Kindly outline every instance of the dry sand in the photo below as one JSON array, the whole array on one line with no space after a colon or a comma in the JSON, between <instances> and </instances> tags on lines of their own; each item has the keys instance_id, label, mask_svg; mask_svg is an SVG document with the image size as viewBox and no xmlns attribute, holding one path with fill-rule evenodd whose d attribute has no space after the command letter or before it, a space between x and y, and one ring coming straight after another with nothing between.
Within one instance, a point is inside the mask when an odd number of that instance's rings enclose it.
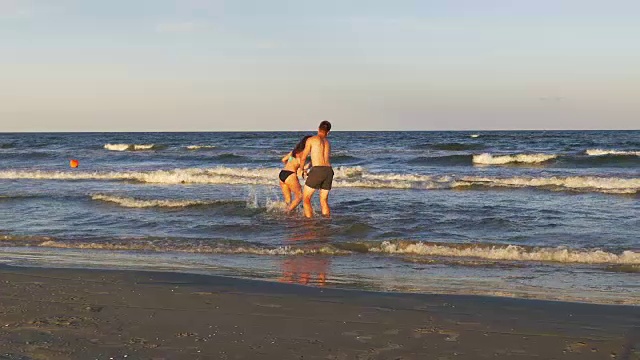
<instances>
[{"instance_id":1,"label":"dry sand","mask_svg":"<svg viewBox=\"0 0 640 360\"><path fill-rule=\"evenodd\" d=\"M152 272L24 268L0 266L0 359L336 359L640 359L640 307L610 306L508 299L474 296L413 295L340 290L198 275Z\"/></svg>"}]
</instances>

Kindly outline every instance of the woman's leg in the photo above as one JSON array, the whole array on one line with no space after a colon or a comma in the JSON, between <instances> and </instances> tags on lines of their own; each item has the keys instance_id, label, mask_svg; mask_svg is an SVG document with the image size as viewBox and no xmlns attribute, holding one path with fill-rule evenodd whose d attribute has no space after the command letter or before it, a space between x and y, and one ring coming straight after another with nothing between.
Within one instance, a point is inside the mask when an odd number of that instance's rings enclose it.
<instances>
[{"instance_id":1,"label":"woman's leg","mask_svg":"<svg viewBox=\"0 0 640 360\"><path fill-rule=\"evenodd\" d=\"M288 185L287 184L280 181L280 185L284 198L285 203L288 205L291 203L291 191Z\"/></svg>"},{"instance_id":2,"label":"woman's leg","mask_svg":"<svg viewBox=\"0 0 640 360\"><path fill-rule=\"evenodd\" d=\"M297 208L302 200L302 191L297 175L293 174L286 179L286 184L293 194L294 198L289 205L287 211L291 211Z\"/></svg>"}]
</instances>

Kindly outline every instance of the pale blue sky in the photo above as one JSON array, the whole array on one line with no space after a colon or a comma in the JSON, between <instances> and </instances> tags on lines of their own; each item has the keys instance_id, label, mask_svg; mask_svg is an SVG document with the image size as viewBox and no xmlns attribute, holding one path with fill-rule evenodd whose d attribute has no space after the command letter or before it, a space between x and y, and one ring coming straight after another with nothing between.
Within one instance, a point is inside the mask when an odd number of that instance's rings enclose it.
<instances>
[{"instance_id":1,"label":"pale blue sky","mask_svg":"<svg viewBox=\"0 0 640 360\"><path fill-rule=\"evenodd\" d=\"M321 118L332 120L335 130L414 129L640 129L640 1L634 0L501 0L331 0L317 1L295 0L0 0L0 131L295 130L313 128Z\"/></svg>"}]
</instances>

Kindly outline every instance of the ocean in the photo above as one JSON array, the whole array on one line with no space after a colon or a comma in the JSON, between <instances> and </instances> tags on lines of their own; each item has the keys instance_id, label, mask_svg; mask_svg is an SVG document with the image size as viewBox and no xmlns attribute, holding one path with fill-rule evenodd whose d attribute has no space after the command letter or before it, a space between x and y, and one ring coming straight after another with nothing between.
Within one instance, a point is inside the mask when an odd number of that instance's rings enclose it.
<instances>
[{"instance_id":1,"label":"ocean","mask_svg":"<svg viewBox=\"0 0 640 360\"><path fill-rule=\"evenodd\" d=\"M23 266L141 269L223 275L308 285L398 292L471 294L615 304L640 304L640 131L335 132L330 133L336 177L330 199L332 218L304 219L301 214L285 215L277 177L281 158L308 132L142 133L60 133L0 134L0 263ZM69 168L70 159L78 159L80 167Z\"/></svg>"}]
</instances>

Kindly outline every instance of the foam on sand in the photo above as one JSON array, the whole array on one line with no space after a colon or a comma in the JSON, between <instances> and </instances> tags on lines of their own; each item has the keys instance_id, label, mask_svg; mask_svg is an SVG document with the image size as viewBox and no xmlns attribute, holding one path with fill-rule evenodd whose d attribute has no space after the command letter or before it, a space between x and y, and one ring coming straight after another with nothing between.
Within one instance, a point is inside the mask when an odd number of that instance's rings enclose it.
<instances>
[{"instance_id":1,"label":"foam on sand","mask_svg":"<svg viewBox=\"0 0 640 360\"><path fill-rule=\"evenodd\" d=\"M589 149L585 151L585 153L590 156L603 156L610 155L631 156L640 156L640 151L629 151L615 150L593 149Z\"/></svg>"},{"instance_id":2,"label":"foam on sand","mask_svg":"<svg viewBox=\"0 0 640 360\"><path fill-rule=\"evenodd\" d=\"M513 163L528 164L536 164L545 162L554 159L558 157L557 155L549 154L526 154L504 155L492 155L488 153L484 153L482 154L473 156L473 163L477 164L488 165L501 165Z\"/></svg>"},{"instance_id":3,"label":"foam on sand","mask_svg":"<svg viewBox=\"0 0 640 360\"><path fill-rule=\"evenodd\" d=\"M154 144L105 144L104 149L112 151L145 151L154 150L158 147Z\"/></svg>"}]
</instances>

